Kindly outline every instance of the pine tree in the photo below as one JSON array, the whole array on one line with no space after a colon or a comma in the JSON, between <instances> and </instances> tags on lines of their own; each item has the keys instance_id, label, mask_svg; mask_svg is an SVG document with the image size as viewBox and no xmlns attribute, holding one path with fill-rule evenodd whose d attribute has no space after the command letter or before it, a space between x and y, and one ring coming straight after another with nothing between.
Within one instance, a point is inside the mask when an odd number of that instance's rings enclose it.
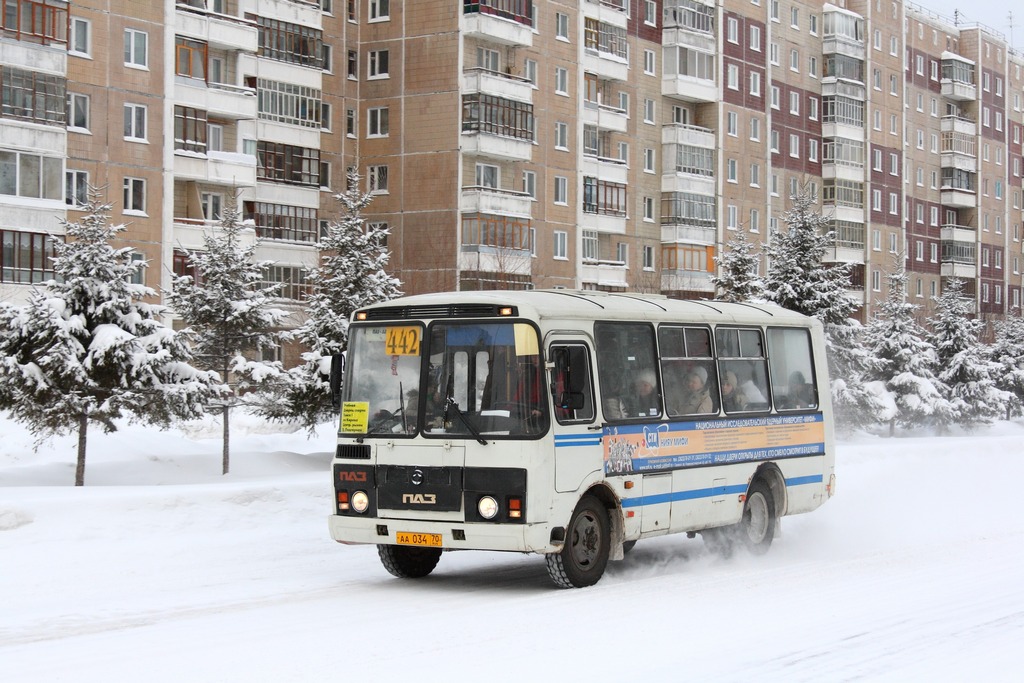
<instances>
[{"instance_id":1,"label":"pine tree","mask_svg":"<svg viewBox=\"0 0 1024 683\"><path fill-rule=\"evenodd\" d=\"M202 367L216 371L230 387L230 393L218 408L222 415L223 444L222 453L222 473L229 473L230 435L230 410L241 402L241 395L252 384L280 374L280 364L249 360L245 354L253 355L275 344L277 337L273 329L281 324L286 313L270 306L281 285L262 285L263 271L271 263L254 261L258 240L244 245L243 232L250 230L240 223L237 208L229 207L224 210L222 219L214 232L204 234L203 250L188 252L188 265L196 274L173 277L173 291L168 293L168 300L194 337L194 354Z\"/></svg>"},{"instance_id":2,"label":"pine tree","mask_svg":"<svg viewBox=\"0 0 1024 683\"><path fill-rule=\"evenodd\" d=\"M110 243L125 227L109 225L109 205L100 202L96 191L91 191L82 222L62 221L68 241L54 240L56 277L32 292L25 307L0 304L0 406L26 425L39 439L78 431L76 487L84 484L89 423L100 425L105 432L115 431L117 419L142 420L164 428L174 419L201 416L204 404L218 389L215 374L192 368L186 336L175 332L160 320L167 309L144 301L157 292L132 281L144 264L131 259L131 248L114 249Z\"/></svg>"},{"instance_id":3,"label":"pine tree","mask_svg":"<svg viewBox=\"0 0 1024 683\"><path fill-rule=\"evenodd\" d=\"M400 281L385 272L390 257L386 244L387 228L366 224L362 212L372 200L372 195L360 191L360 178L353 168L348 174L346 191L335 196L344 209L341 220L328 223L319 243L320 265L307 272L307 280L314 288L306 303L307 321L293 334L308 350L303 355L303 363L289 371L284 385L273 386L267 396L261 397L260 414L276 420L296 419L309 430L333 413L329 382L331 358L346 351L350 316L357 308L401 296Z\"/></svg>"},{"instance_id":4,"label":"pine tree","mask_svg":"<svg viewBox=\"0 0 1024 683\"><path fill-rule=\"evenodd\" d=\"M891 432L897 425L906 428L922 426L935 419L941 420L950 415L950 406L943 396L944 387L934 371L937 361L937 355L925 332L915 320L914 313L918 307L906 300L907 275L901 258L898 266L888 277L888 296L879 306L877 313L868 326L866 339L871 355L881 363L871 377L883 382L895 401L896 412L890 424Z\"/></svg>"},{"instance_id":5,"label":"pine tree","mask_svg":"<svg viewBox=\"0 0 1024 683\"><path fill-rule=\"evenodd\" d=\"M1020 414L1024 403L1024 318L1020 317L1020 310L1016 309L1006 320L996 323L995 327L996 335L995 341L989 349L989 359L999 366L996 377L996 386L1007 393L1006 419L1010 419L1013 414Z\"/></svg>"},{"instance_id":6,"label":"pine tree","mask_svg":"<svg viewBox=\"0 0 1024 683\"><path fill-rule=\"evenodd\" d=\"M935 299L935 313L929 320L933 333L932 342L936 349L940 377L946 388L945 396L953 407L955 422L966 428L988 423L1004 414L1009 396L996 386L996 377L1001 368L989 359L980 339L982 322L969 316L970 305L963 292L964 281L954 277L947 282L941 295Z\"/></svg>"},{"instance_id":7,"label":"pine tree","mask_svg":"<svg viewBox=\"0 0 1024 683\"><path fill-rule=\"evenodd\" d=\"M764 284L766 299L790 310L816 317L826 324L845 324L856 306L846 293L850 286L850 264L824 265L824 259L834 244L834 234L830 229L830 219L813 211L814 198L806 192L791 198L794 206L783 214L783 220L789 228L784 231L773 231L765 250L768 260L768 269Z\"/></svg>"},{"instance_id":8,"label":"pine tree","mask_svg":"<svg viewBox=\"0 0 1024 683\"><path fill-rule=\"evenodd\" d=\"M744 231L738 230L735 238L727 243L728 250L720 256L714 258L720 274L711 276L711 282L716 288L716 299L731 302L740 302L764 299L764 286L762 280L756 275L760 260L760 255L754 251L754 246L748 239Z\"/></svg>"},{"instance_id":9,"label":"pine tree","mask_svg":"<svg viewBox=\"0 0 1024 683\"><path fill-rule=\"evenodd\" d=\"M834 245L834 234L830 228L830 219L812 210L815 200L808 192L792 197L793 207L783 214L787 230L773 232L765 249L768 260L768 271L764 282L765 298L785 308L818 318L824 326L830 371L832 400L839 430L847 432L873 424L884 413L885 405L865 384L866 376L872 369L872 359L859 348L861 333L859 322L849 318L856 306L846 293L851 286L849 264L824 265L824 260Z\"/></svg>"}]
</instances>

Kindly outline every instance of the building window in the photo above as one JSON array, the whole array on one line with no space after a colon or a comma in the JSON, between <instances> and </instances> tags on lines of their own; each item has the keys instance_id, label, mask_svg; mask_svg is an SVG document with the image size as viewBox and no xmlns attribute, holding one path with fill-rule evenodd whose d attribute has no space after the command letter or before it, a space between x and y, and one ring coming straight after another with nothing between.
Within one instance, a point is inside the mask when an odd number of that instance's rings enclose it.
<instances>
[{"instance_id":1,"label":"building window","mask_svg":"<svg viewBox=\"0 0 1024 683\"><path fill-rule=\"evenodd\" d=\"M273 60L297 64L318 69L324 69L323 35L322 30L258 15L257 19L258 35L258 55Z\"/></svg>"},{"instance_id":2,"label":"building window","mask_svg":"<svg viewBox=\"0 0 1024 683\"><path fill-rule=\"evenodd\" d=\"M89 121L90 101L88 96L75 93L68 94L68 125L69 129L75 129L83 131L88 131L89 127Z\"/></svg>"},{"instance_id":3,"label":"building window","mask_svg":"<svg viewBox=\"0 0 1024 683\"><path fill-rule=\"evenodd\" d=\"M123 182L123 212L145 213L146 201L146 183L145 179L126 177Z\"/></svg>"},{"instance_id":4,"label":"building window","mask_svg":"<svg viewBox=\"0 0 1024 683\"><path fill-rule=\"evenodd\" d=\"M217 124L207 124L207 152L220 152L224 151L223 141L224 139L224 129L223 125Z\"/></svg>"},{"instance_id":5,"label":"building window","mask_svg":"<svg viewBox=\"0 0 1024 683\"><path fill-rule=\"evenodd\" d=\"M655 173L655 150L652 148L645 148L643 153L644 163L644 171L650 173Z\"/></svg>"},{"instance_id":6,"label":"building window","mask_svg":"<svg viewBox=\"0 0 1024 683\"><path fill-rule=\"evenodd\" d=\"M257 238L298 242L315 243L319 237L317 209L311 208L251 201L245 201L243 208L243 219L255 223Z\"/></svg>"},{"instance_id":7,"label":"building window","mask_svg":"<svg viewBox=\"0 0 1024 683\"><path fill-rule=\"evenodd\" d=\"M200 197L204 219L207 221L218 221L223 218L224 195L217 193L213 193L203 192Z\"/></svg>"},{"instance_id":8,"label":"building window","mask_svg":"<svg viewBox=\"0 0 1024 683\"><path fill-rule=\"evenodd\" d=\"M654 75L656 70L655 55L654 51L644 49L644 73L648 75Z\"/></svg>"},{"instance_id":9,"label":"building window","mask_svg":"<svg viewBox=\"0 0 1024 683\"><path fill-rule=\"evenodd\" d=\"M536 89L538 83L537 70L538 64L535 60L529 59L524 60L524 75Z\"/></svg>"},{"instance_id":10,"label":"building window","mask_svg":"<svg viewBox=\"0 0 1024 683\"><path fill-rule=\"evenodd\" d=\"M657 14L657 4L655 0L645 0L644 20L645 24L652 26L656 26Z\"/></svg>"},{"instance_id":11,"label":"building window","mask_svg":"<svg viewBox=\"0 0 1024 683\"><path fill-rule=\"evenodd\" d=\"M563 40L569 40L569 19L568 15L561 13L556 13L556 37Z\"/></svg>"},{"instance_id":12,"label":"building window","mask_svg":"<svg viewBox=\"0 0 1024 683\"><path fill-rule=\"evenodd\" d=\"M494 188L499 188L499 168L494 165L477 163L475 167L475 183L477 187Z\"/></svg>"},{"instance_id":13,"label":"building window","mask_svg":"<svg viewBox=\"0 0 1024 683\"><path fill-rule=\"evenodd\" d=\"M55 241L61 239L47 234L0 229L0 282L16 284L26 284L41 283L56 277L52 261L56 256Z\"/></svg>"},{"instance_id":14,"label":"building window","mask_svg":"<svg viewBox=\"0 0 1024 683\"><path fill-rule=\"evenodd\" d=\"M389 78L389 50L374 50L369 52L368 57L368 78L375 79Z\"/></svg>"},{"instance_id":15,"label":"building window","mask_svg":"<svg viewBox=\"0 0 1024 683\"><path fill-rule=\"evenodd\" d=\"M479 132L526 140L534 140L534 129L533 108L531 104L506 99L490 95L475 94L463 96L462 129L464 133Z\"/></svg>"},{"instance_id":16,"label":"building window","mask_svg":"<svg viewBox=\"0 0 1024 683\"><path fill-rule=\"evenodd\" d=\"M279 285L275 298L301 301L312 293L314 287L306 281L306 268L295 266L271 265L264 268L261 286L268 287L274 285Z\"/></svg>"},{"instance_id":17,"label":"building window","mask_svg":"<svg viewBox=\"0 0 1024 683\"><path fill-rule=\"evenodd\" d=\"M4 118L15 118L47 124L65 125L67 113L66 78L59 76L49 75L5 65L0 70L2 81L2 113Z\"/></svg>"},{"instance_id":18,"label":"building window","mask_svg":"<svg viewBox=\"0 0 1024 683\"><path fill-rule=\"evenodd\" d=\"M568 150L568 125L564 122L556 122L555 127L555 148L559 150Z\"/></svg>"},{"instance_id":19,"label":"building window","mask_svg":"<svg viewBox=\"0 0 1024 683\"><path fill-rule=\"evenodd\" d=\"M367 133L368 137L385 137L389 135L389 110L386 106L379 108L370 108L367 112L367 120L368 128Z\"/></svg>"},{"instance_id":20,"label":"building window","mask_svg":"<svg viewBox=\"0 0 1024 683\"><path fill-rule=\"evenodd\" d=\"M654 197L643 197L643 219L646 221L654 221Z\"/></svg>"},{"instance_id":21,"label":"building window","mask_svg":"<svg viewBox=\"0 0 1024 683\"><path fill-rule=\"evenodd\" d=\"M68 49L68 53L87 57L90 56L91 42L91 23L87 20L73 16L70 20L70 36Z\"/></svg>"},{"instance_id":22,"label":"building window","mask_svg":"<svg viewBox=\"0 0 1024 683\"><path fill-rule=\"evenodd\" d=\"M369 0L369 12L368 21L381 21L389 19L389 0Z\"/></svg>"},{"instance_id":23,"label":"building window","mask_svg":"<svg viewBox=\"0 0 1024 683\"><path fill-rule=\"evenodd\" d=\"M599 257L599 241L597 231L593 230L582 230L582 235L581 239L582 247L582 259L585 261L597 261Z\"/></svg>"},{"instance_id":24,"label":"building window","mask_svg":"<svg viewBox=\"0 0 1024 683\"><path fill-rule=\"evenodd\" d=\"M145 118L146 110L144 104L125 104L125 140L145 141Z\"/></svg>"},{"instance_id":25,"label":"building window","mask_svg":"<svg viewBox=\"0 0 1024 683\"><path fill-rule=\"evenodd\" d=\"M23 152L0 150L0 195L5 195L60 200L64 197L64 190L62 186L63 172L63 158L42 156Z\"/></svg>"},{"instance_id":26,"label":"building window","mask_svg":"<svg viewBox=\"0 0 1024 683\"><path fill-rule=\"evenodd\" d=\"M80 207L85 206L88 202L88 173L84 171L77 171L69 170L65 172L65 201L69 206L76 207Z\"/></svg>"},{"instance_id":27,"label":"building window","mask_svg":"<svg viewBox=\"0 0 1024 683\"><path fill-rule=\"evenodd\" d=\"M315 187L320 187L319 169L320 153L318 149L308 148L260 140L257 143L257 179L262 180Z\"/></svg>"},{"instance_id":28,"label":"building window","mask_svg":"<svg viewBox=\"0 0 1024 683\"><path fill-rule=\"evenodd\" d=\"M257 80L257 95L258 115L260 119L292 124L310 128L321 129L322 95L320 90L296 84L261 79Z\"/></svg>"},{"instance_id":29,"label":"building window","mask_svg":"<svg viewBox=\"0 0 1024 683\"><path fill-rule=\"evenodd\" d=\"M367 181L368 192L372 194L389 194L388 175L388 166L383 165L368 166Z\"/></svg>"},{"instance_id":30,"label":"building window","mask_svg":"<svg viewBox=\"0 0 1024 683\"><path fill-rule=\"evenodd\" d=\"M567 205L567 178L560 176L554 176L554 191L553 200L555 204Z\"/></svg>"},{"instance_id":31,"label":"building window","mask_svg":"<svg viewBox=\"0 0 1024 683\"><path fill-rule=\"evenodd\" d=\"M627 186L623 184L602 180L584 175L583 182L583 212L585 213L623 217L627 216Z\"/></svg>"},{"instance_id":32,"label":"building window","mask_svg":"<svg viewBox=\"0 0 1024 683\"><path fill-rule=\"evenodd\" d=\"M349 50L347 54L347 77L351 80L358 80L358 53L354 50Z\"/></svg>"},{"instance_id":33,"label":"building window","mask_svg":"<svg viewBox=\"0 0 1024 683\"><path fill-rule=\"evenodd\" d=\"M643 270L648 271L653 271L655 267L654 265L655 259L655 250L653 246L649 245L645 245L643 248Z\"/></svg>"},{"instance_id":34,"label":"building window","mask_svg":"<svg viewBox=\"0 0 1024 683\"><path fill-rule=\"evenodd\" d=\"M177 37L175 48L175 74L184 77L205 80L206 76L207 51L208 47L206 43Z\"/></svg>"},{"instance_id":35,"label":"building window","mask_svg":"<svg viewBox=\"0 0 1024 683\"><path fill-rule=\"evenodd\" d=\"M553 231L553 259L563 260L567 259L567 240L568 234L564 231Z\"/></svg>"},{"instance_id":36,"label":"building window","mask_svg":"<svg viewBox=\"0 0 1024 683\"><path fill-rule=\"evenodd\" d=\"M183 106L174 106L174 149L201 153L207 153L208 118L205 111Z\"/></svg>"},{"instance_id":37,"label":"building window","mask_svg":"<svg viewBox=\"0 0 1024 683\"><path fill-rule=\"evenodd\" d=\"M563 67L555 67L555 90L556 94L568 96L568 70Z\"/></svg>"},{"instance_id":38,"label":"building window","mask_svg":"<svg viewBox=\"0 0 1024 683\"><path fill-rule=\"evenodd\" d=\"M644 99L644 123L653 124L655 121L655 101L651 99Z\"/></svg>"},{"instance_id":39,"label":"building window","mask_svg":"<svg viewBox=\"0 0 1024 683\"><path fill-rule=\"evenodd\" d=\"M537 177L535 172L531 171L523 171L522 179L523 185L523 192L535 200L537 196L536 179Z\"/></svg>"},{"instance_id":40,"label":"building window","mask_svg":"<svg viewBox=\"0 0 1024 683\"><path fill-rule=\"evenodd\" d=\"M148 33L132 29L126 29L124 33L124 62L126 66L141 68L146 68L148 64L147 45Z\"/></svg>"}]
</instances>

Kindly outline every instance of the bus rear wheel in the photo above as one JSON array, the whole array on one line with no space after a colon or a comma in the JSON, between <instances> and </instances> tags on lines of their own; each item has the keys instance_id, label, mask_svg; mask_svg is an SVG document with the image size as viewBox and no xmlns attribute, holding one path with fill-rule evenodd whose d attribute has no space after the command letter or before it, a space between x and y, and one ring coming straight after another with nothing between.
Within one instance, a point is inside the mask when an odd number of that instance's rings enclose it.
<instances>
[{"instance_id":1,"label":"bus rear wheel","mask_svg":"<svg viewBox=\"0 0 1024 683\"><path fill-rule=\"evenodd\" d=\"M730 557L736 547L744 548L753 554L759 555L767 552L773 540L778 523L774 498L768 485L761 479L757 479L752 484L747 494L740 522L731 526L701 530L702 537L710 552L726 558Z\"/></svg>"},{"instance_id":2,"label":"bus rear wheel","mask_svg":"<svg viewBox=\"0 0 1024 683\"><path fill-rule=\"evenodd\" d=\"M566 532L566 537L561 552L546 555L549 576L556 585L562 588L578 588L592 586L599 581L606 568L610 551L610 526L608 512L598 499L592 496L584 496L575 508Z\"/></svg>"},{"instance_id":3,"label":"bus rear wheel","mask_svg":"<svg viewBox=\"0 0 1024 683\"><path fill-rule=\"evenodd\" d=\"M437 565L441 555L441 549L406 546L388 545L377 545L378 553L383 566L394 576L400 578L421 578L430 574Z\"/></svg>"},{"instance_id":4,"label":"bus rear wheel","mask_svg":"<svg viewBox=\"0 0 1024 683\"><path fill-rule=\"evenodd\" d=\"M753 554L763 554L767 552L774 538L777 522L775 503L771 490L764 480L756 479L748 492L744 507L742 519L739 525L739 539L742 545Z\"/></svg>"}]
</instances>

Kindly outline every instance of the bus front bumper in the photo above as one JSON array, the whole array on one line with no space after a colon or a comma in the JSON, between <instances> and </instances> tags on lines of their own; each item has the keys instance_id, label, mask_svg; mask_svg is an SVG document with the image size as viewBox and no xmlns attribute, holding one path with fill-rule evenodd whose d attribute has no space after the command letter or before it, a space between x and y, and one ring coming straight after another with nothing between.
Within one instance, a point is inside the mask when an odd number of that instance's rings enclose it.
<instances>
[{"instance_id":1,"label":"bus front bumper","mask_svg":"<svg viewBox=\"0 0 1024 683\"><path fill-rule=\"evenodd\" d=\"M420 521L386 518L366 518L332 515L328 517L329 532L334 540L346 544L398 544L398 534L413 534L419 537L428 536L439 537L442 549L486 550L541 553L558 552L561 548L561 543L551 544L551 526L547 524L495 524L446 521Z\"/></svg>"}]
</instances>

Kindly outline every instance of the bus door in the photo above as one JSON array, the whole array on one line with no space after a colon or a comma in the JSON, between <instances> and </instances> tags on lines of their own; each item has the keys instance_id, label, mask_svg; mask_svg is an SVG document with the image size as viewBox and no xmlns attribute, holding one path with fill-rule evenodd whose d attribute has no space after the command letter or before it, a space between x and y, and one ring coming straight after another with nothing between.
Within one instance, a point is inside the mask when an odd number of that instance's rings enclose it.
<instances>
[{"instance_id":1,"label":"bus door","mask_svg":"<svg viewBox=\"0 0 1024 683\"><path fill-rule=\"evenodd\" d=\"M670 527L671 511L672 473L643 474L642 493L644 504L641 510L641 531L654 535L658 532L667 533Z\"/></svg>"},{"instance_id":2,"label":"bus door","mask_svg":"<svg viewBox=\"0 0 1024 683\"><path fill-rule=\"evenodd\" d=\"M587 340L575 338L560 338L549 341L547 351L549 388L554 419L553 426L555 453L555 489L559 492L576 491L586 477L603 468L603 456L600 425L596 420L591 344Z\"/></svg>"}]
</instances>

